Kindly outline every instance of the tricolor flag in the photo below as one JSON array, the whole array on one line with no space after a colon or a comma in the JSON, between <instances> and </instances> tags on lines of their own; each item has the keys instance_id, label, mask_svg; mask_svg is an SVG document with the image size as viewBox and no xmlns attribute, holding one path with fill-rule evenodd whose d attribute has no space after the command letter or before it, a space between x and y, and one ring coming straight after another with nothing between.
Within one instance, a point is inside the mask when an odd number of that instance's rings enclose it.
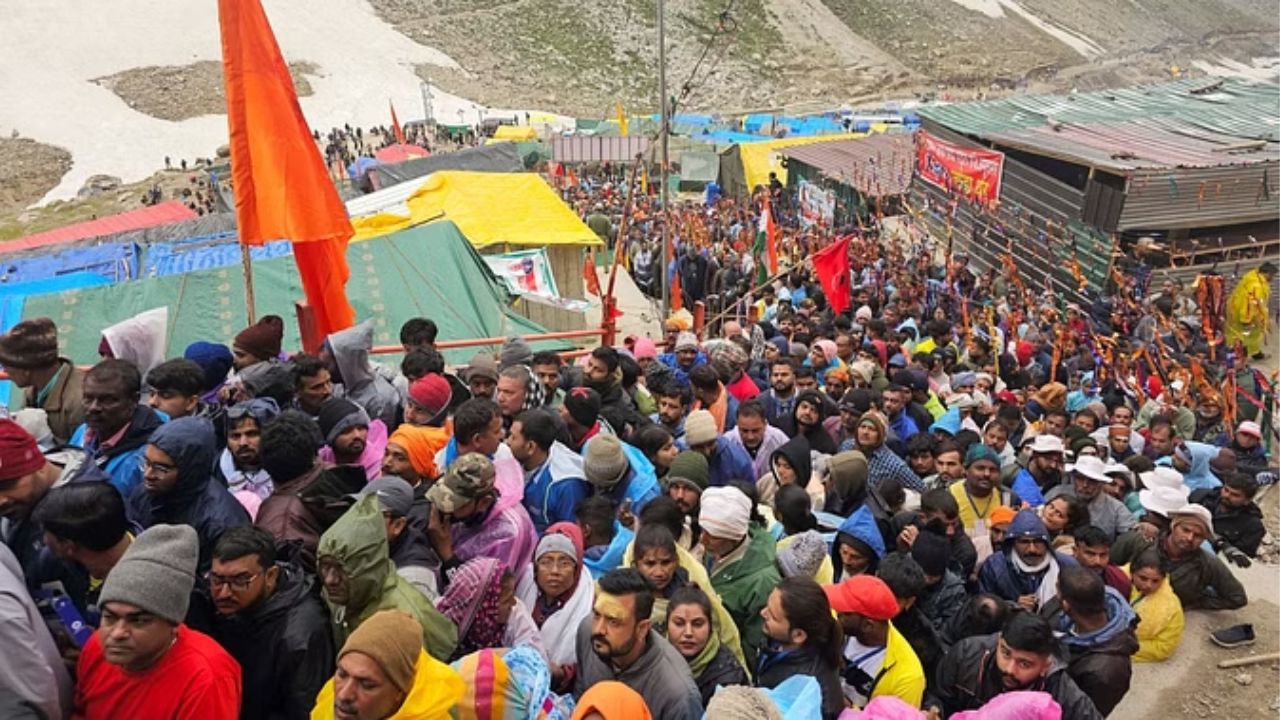
<instances>
[{"instance_id":1,"label":"tricolor flag","mask_svg":"<svg viewBox=\"0 0 1280 720\"><path fill-rule=\"evenodd\" d=\"M776 274L778 270L778 263L776 243L776 226L773 220L769 199L767 193L763 198L763 204L758 226L758 230L753 251L757 266L757 285L764 283L769 278Z\"/></svg>"}]
</instances>

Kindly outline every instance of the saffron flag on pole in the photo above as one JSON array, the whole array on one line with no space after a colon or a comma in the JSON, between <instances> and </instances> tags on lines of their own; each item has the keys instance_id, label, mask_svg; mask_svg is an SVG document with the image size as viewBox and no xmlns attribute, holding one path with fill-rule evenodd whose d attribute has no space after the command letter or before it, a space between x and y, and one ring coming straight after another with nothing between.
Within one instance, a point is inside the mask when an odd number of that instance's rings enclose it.
<instances>
[{"instance_id":1,"label":"saffron flag on pole","mask_svg":"<svg viewBox=\"0 0 1280 720\"><path fill-rule=\"evenodd\" d=\"M629 124L625 109L621 101L618 101L616 107L617 121L619 125L620 137L626 137L629 135Z\"/></svg>"},{"instance_id":2,"label":"saffron flag on pole","mask_svg":"<svg viewBox=\"0 0 1280 720\"><path fill-rule=\"evenodd\" d=\"M394 135L397 143L403 145L407 143L403 129L399 122L394 108L394 104L389 100L390 112Z\"/></svg>"},{"instance_id":3,"label":"saffron flag on pole","mask_svg":"<svg viewBox=\"0 0 1280 720\"><path fill-rule=\"evenodd\" d=\"M313 311L317 333L325 335L352 325L355 314L344 292L349 273L344 250L353 232L345 207L337 193L298 102L295 89L260 0L218 0L237 228L241 244L258 245L277 239L290 239L308 305Z\"/></svg>"},{"instance_id":4,"label":"saffron flag on pole","mask_svg":"<svg viewBox=\"0 0 1280 720\"><path fill-rule=\"evenodd\" d=\"M813 267L823 289L824 294L833 313L838 314L848 309L852 304L849 252L849 237L845 235L813 255Z\"/></svg>"}]
</instances>

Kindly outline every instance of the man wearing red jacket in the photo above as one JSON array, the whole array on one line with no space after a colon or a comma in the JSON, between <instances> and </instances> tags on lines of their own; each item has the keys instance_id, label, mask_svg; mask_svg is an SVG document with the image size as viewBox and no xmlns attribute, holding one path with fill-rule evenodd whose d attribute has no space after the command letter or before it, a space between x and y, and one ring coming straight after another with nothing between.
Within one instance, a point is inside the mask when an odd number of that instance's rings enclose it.
<instances>
[{"instance_id":1,"label":"man wearing red jacket","mask_svg":"<svg viewBox=\"0 0 1280 720\"><path fill-rule=\"evenodd\" d=\"M190 526L160 524L140 533L108 575L99 594L101 625L84 648L78 662L73 720L128 718L132 720L230 720L239 716L241 697L241 672L238 663L211 638L184 625L194 580L198 553L198 536Z\"/></svg>"}]
</instances>

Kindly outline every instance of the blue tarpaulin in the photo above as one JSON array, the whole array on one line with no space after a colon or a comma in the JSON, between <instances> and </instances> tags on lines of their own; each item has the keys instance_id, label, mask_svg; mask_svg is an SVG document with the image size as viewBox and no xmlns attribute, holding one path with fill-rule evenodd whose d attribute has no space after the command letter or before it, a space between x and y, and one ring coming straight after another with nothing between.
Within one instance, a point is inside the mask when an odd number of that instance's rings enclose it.
<instances>
[{"instance_id":1,"label":"blue tarpaulin","mask_svg":"<svg viewBox=\"0 0 1280 720\"><path fill-rule=\"evenodd\" d=\"M198 238L187 241L154 244L148 247L144 258L143 277L159 277L237 265L241 262L241 250L234 233L223 237L211 238ZM291 255L291 244L285 240L251 248L250 257L255 262Z\"/></svg>"},{"instance_id":2,"label":"blue tarpaulin","mask_svg":"<svg viewBox=\"0 0 1280 720\"><path fill-rule=\"evenodd\" d=\"M117 243L103 245L76 247L46 254L7 258L0 265L0 284L8 285L35 282L78 272L91 272L101 275L109 281L118 282L136 278L140 259L138 246L133 243Z\"/></svg>"}]
</instances>

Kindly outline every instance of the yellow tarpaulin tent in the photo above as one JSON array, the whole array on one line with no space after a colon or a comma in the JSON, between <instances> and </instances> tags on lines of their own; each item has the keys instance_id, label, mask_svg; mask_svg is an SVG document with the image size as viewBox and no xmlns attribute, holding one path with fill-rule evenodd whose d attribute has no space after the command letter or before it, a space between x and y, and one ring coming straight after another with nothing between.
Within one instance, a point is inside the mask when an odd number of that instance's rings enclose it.
<instances>
[{"instance_id":1,"label":"yellow tarpaulin tent","mask_svg":"<svg viewBox=\"0 0 1280 720\"><path fill-rule=\"evenodd\" d=\"M787 171L781 164L781 156L777 151L782 148L861 137L866 135L861 133L812 136L742 143L738 144L747 189L768 184L769 172L775 172L780 182L785 185L787 181Z\"/></svg>"},{"instance_id":2,"label":"yellow tarpaulin tent","mask_svg":"<svg viewBox=\"0 0 1280 720\"><path fill-rule=\"evenodd\" d=\"M527 141L537 139L537 133L534 128L527 126L515 126L503 125L496 128L493 136L493 140L504 141Z\"/></svg>"},{"instance_id":3,"label":"yellow tarpaulin tent","mask_svg":"<svg viewBox=\"0 0 1280 720\"><path fill-rule=\"evenodd\" d=\"M567 245L601 245L600 240L540 176L532 173L497 173L454 171L440 171L427 176L422 183L406 200L409 215L388 211L352 219L357 241L386 234L443 216L454 223L477 248L499 243L530 246Z\"/></svg>"}]
</instances>

